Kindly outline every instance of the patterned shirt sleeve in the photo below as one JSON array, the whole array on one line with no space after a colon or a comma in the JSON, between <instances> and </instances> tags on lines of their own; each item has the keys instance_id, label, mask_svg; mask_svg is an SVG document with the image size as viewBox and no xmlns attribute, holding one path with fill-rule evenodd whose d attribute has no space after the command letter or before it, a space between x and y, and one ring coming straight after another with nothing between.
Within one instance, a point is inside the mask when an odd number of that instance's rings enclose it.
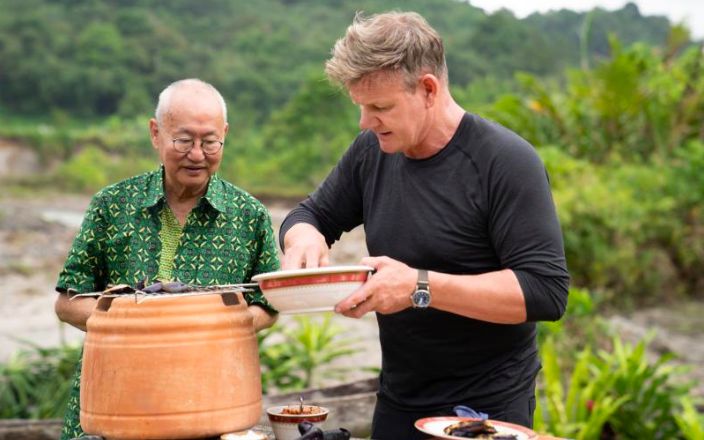
<instances>
[{"instance_id":1,"label":"patterned shirt sleeve","mask_svg":"<svg viewBox=\"0 0 704 440\"><path fill-rule=\"evenodd\" d=\"M257 222L256 239L255 247L256 251L253 272L249 277L262 273L274 271L278 270L280 266L272 224L270 216L267 210L263 206L259 212L259 218ZM278 313L268 302L263 295L258 287L256 291L249 295L247 301L250 305L255 304L261 306L271 313Z\"/></svg>"},{"instance_id":2,"label":"patterned shirt sleeve","mask_svg":"<svg viewBox=\"0 0 704 440\"><path fill-rule=\"evenodd\" d=\"M106 225L101 206L99 193L92 200L86 212L79 232L74 240L62 270L59 275L56 288L60 292L66 292L70 289L82 293L97 291L105 289L106 271L102 249L104 245L104 237Z\"/></svg>"}]
</instances>

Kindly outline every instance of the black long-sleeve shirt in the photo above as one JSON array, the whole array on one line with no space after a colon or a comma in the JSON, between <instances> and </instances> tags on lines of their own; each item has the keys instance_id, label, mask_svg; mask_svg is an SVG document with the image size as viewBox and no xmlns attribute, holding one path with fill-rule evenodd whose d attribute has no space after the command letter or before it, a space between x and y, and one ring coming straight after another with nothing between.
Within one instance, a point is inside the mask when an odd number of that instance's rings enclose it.
<instances>
[{"instance_id":1,"label":"black long-sleeve shirt","mask_svg":"<svg viewBox=\"0 0 704 440\"><path fill-rule=\"evenodd\" d=\"M344 232L364 223L368 251L371 256L388 256L414 267L452 274L479 274L509 268L516 274L525 298L528 322L516 325L493 324L434 309L409 309L390 315L377 314L382 352L382 365L380 397L401 409L431 409L462 403L479 409L510 400L511 394L529 389L539 368L535 343L535 320L558 320L565 310L569 280L560 229L544 166L532 146L510 130L472 114L465 114L456 132L446 147L430 158L415 160L399 154L386 154L380 150L376 136L371 132L361 133L331 173L313 194L288 215L281 227L280 241L292 225L299 222L310 223L320 230L330 246Z\"/></svg>"}]
</instances>

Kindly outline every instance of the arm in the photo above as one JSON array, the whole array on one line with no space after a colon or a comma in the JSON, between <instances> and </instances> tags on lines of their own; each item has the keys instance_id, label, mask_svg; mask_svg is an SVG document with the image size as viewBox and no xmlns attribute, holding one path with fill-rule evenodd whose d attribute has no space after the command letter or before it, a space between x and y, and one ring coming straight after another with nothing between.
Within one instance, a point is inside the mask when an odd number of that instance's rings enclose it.
<instances>
[{"instance_id":1,"label":"arm","mask_svg":"<svg viewBox=\"0 0 704 440\"><path fill-rule=\"evenodd\" d=\"M437 269L429 274L432 298L431 307L479 320L496 323L511 324L529 321L556 320L562 316L566 305L569 279L565 263L561 233L544 168L538 156L525 141L519 141L510 151L497 153L497 148L487 149L489 157L478 161L486 172L484 200L490 243L499 260L499 266L482 273L462 275L443 273ZM363 259L361 263L374 266L378 270L365 285L338 305L337 311L351 317L359 317L371 310L383 313L392 313L411 307L410 296L416 286L417 271L388 257ZM433 269L432 263L419 260L414 263L418 268ZM515 139L507 139L499 144L516 144Z\"/></svg>"},{"instance_id":2,"label":"arm","mask_svg":"<svg viewBox=\"0 0 704 440\"><path fill-rule=\"evenodd\" d=\"M262 204L259 209L256 232L255 247L253 250L249 276L249 278L257 274L274 271L279 268L279 262L270 215ZM253 325L256 332L272 326L278 318L278 313L269 303L258 288L253 292L244 296L248 306L248 310L253 318Z\"/></svg>"},{"instance_id":3,"label":"arm","mask_svg":"<svg viewBox=\"0 0 704 440\"><path fill-rule=\"evenodd\" d=\"M362 203L361 190L357 171L368 147L360 135L336 166L310 197L302 202L287 215L280 228L279 240L284 252L283 269L290 269L325 266L329 264L329 247L341 236L342 232L351 230L362 223Z\"/></svg>"},{"instance_id":4,"label":"arm","mask_svg":"<svg viewBox=\"0 0 704 440\"><path fill-rule=\"evenodd\" d=\"M432 297L431 307L475 319L499 324L518 324L526 321L526 311L523 293L514 272L508 269L477 275L453 275L436 272L429 272L429 283ZM398 312L412 306L410 297L416 286L417 278L417 270L388 257L369 257L361 259L361 264L369 265L375 268L376 272L367 283L336 306L336 311L348 317L359 318L368 312L373 311L386 314Z\"/></svg>"},{"instance_id":5,"label":"arm","mask_svg":"<svg viewBox=\"0 0 704 440\"><path fill-rule=\"evenodd\" d=\"M61 321L69 324L83 331L86 331L86 323L97 303L97 299L90 297L80 297L70 301L67 293L60 293L55 302L55 312L57 316Z\"/></svg>"},{"instance_id":6,"label":"arm","mask_svg":"<svg viewBox=\"0 0 704 440\"><path fill-rule=\"evenodd\" d=\"M55 313L60 320L84 331L86 330L86 321L94 309L98 299L89 297L80 297L70 301L68 292L73 291L83 293L103 290L108 282L102 249L102 244L106 222L102 213L99 193L92 200L86 212L80 229L73 242L57 282L56 289L59 293L55 303Z\"/></svg>"},{"instance_id":7,"label":"arm","mask_svg":"<svg viewBox=\"0 0 704 440\"><path fill-rule=\"evenodd\" d=\"M253 325L256 332L272 326L276 322L278 318L278 314L271 313L262 307L258 305L248 305L248 311L252 314L253 318Z\"/></svg>"}]
</instances>

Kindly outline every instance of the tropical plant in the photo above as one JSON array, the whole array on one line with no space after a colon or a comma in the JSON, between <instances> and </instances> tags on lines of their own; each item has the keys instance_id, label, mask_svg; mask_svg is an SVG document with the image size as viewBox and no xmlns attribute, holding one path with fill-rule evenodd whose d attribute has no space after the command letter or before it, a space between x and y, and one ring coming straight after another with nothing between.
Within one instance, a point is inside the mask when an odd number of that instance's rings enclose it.
<instances>
[{"instance_id":1,"label":"tropical plant","mask_svg":"<svg viewBox=\"0 0 704 440\"><path fill-rule=\"evenodd\" d=\"M690 398L682 398L681 403L683 410L680 414L675 414L676 423L680 429L682 436L687 440L704 440L704 416L698 412L694 404Z\"/></svg>"},{"instance_id":2,"label":"tropical plant","mask_svg":"<svg viewBox=\"0 0 704 440\"><path fill-rule=\"evenodd\" d=\"M613 35L610 40L611 55L590 68L568 70L565 86L521 72L516 77L524 91L498 99L484 114L519 133L535 145L560 145L573 156L604 164L615 157L631 162L640 162L656 157L667 157L684 143L701 137L700 121L704 115L704 55L700 47L693 47L683 50L683 46L672 49L677 52L684 50L682 55L674 57L669 53L641 44L625 47Z\"/></svg>"},{"instance_id":3,"label":"tropical plant","mask_svg":"<svg viewBox=\"0 0 704 440\"><path fill-rule=\"evenodd\" d=\"M64 345L57 347L47 348L39 346L30 342L24 341L26 348L22 349L16 353L5 363L0 364L0 418L29 418L33 419L61 417L66 407L71 388L75 367L80 357L81 349L79 345Z\"/></svg>"},{"instance_id":4,"label":"tropical plant","mask_svg":"<svg viewBox=\"0 0 704 440\"><path fill-rule=\"evenodd\" d=\"M563 437L587 440L604 438L661 439L681 438L680 423L691 424L691 416L685 421L679 422L676 416L682 413L682 401L688 394L690 387L682 378L685 368L671 363L672 355L662 355L653 364L646 359L646 350L649 340L643 340L634 346L626 345L617 336L612 339L613 351L602 350L595 352L588 346L577 355L577 361L570 374L564 377L560 357L551 338L546 338L541 347L541 356L543 368L535 418L535 430Z\"/></svg>"},{"instance_id":5,"label":"tropical plant","mask_svg":"<svg viewBox=\"0 0 704 440\"><path fill-rule=\"evenodd\" d=\"M271 328L259 333L260 359L262 366L262 381L264 393L274 388L280 391L292 391L311 387L324 378L336 378L350 368L344 367L329 367L331 363L337 359L355 353L354 339L343 338L343 329L332 323L330 314L320 317L296 316L291 326L284 326L277 323Z\"/></svg>"}]
</instances>

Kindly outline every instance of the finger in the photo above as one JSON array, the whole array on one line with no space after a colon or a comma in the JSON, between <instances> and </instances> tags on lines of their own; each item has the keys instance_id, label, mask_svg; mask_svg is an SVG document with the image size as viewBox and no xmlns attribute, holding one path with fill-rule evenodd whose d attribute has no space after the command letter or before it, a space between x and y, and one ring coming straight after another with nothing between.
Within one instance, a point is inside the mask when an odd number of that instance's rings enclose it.
<instances>
[{"instance_id":1,"label":"finger","mask_svg":"<svg viewBox=\"0 0 704 440\"><path fill-rule=\"evenodd\" d=\"M297 269L301 267L303 260L303 254L296 249L291 249L285 253L282 263L282 269Z\"/></svg>"},{"instance_id":2,"label":"finger","mask_svg":"<svg viewBox=\"0 0 704 440\"><path fill-rule=\"evenodd\" d=\"M377 270L381 264L383 260L381 257L364 257L360 260L360 264L372 267Z\"/></svg>"},{"instance_id":3,"label":"finger","mask_svg":"<svg viewBox=\"0 0 704 440\"><path fill-rule=\"evenodd\" d=\"M373 298L370 297L366 300L360 303L355 307L350 310L344 315L349 317L358 319L362 317L366 314L374 310L375 308L375 304Z\"/></svg>"},{"instance_id":4,"label":"finger","mask_svg":"<svg viewBox=\"0 0 704 440\"><path fill-rule=\"evenodd\" d=\"M326 253L322 255L319 261L320 266L322 267L327 266L330 264L329 261L329 255Z\"/></svg>"},{"instance_id":5,"label":"finger","mask_svg":"<svg viewBox=\"0 0 704 440\"><path fill-rule=\"evenodd\" d=\"M318 248L310 247L306 249L304 265L301 267L308 268L315 268L319 267L319 263L321 260L322 256Z\"/></svg>"},{"instance_id":6,"label":"finger","mask_svg":"<svg viewBox=\"0 0 704 440\"><path fill-rule=\"evenodd\" d=\"M370 295L367 289L363 286L359 288L349 295L335 306L335 312L344 314L350 310L357 306L366 300Z\"/></svg>"}]
</instances>

